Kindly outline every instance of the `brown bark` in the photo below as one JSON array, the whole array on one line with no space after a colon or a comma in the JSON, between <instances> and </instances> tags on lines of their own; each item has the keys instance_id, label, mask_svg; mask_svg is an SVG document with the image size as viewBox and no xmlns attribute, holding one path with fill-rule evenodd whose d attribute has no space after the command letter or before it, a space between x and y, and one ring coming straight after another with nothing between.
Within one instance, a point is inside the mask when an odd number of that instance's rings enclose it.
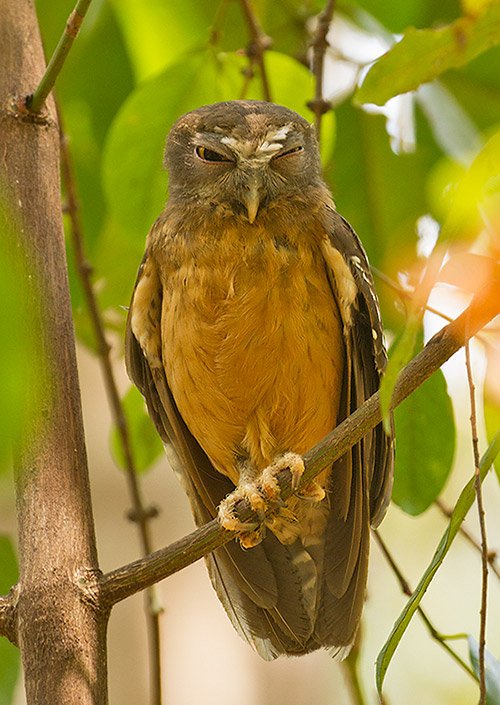
<instances>
[{"instance_id":1,"label":"brown bark","mask_svg":"<svg viewBox=\"0 0 500 705\"><path fill-rule=\"evenodd\" d=\"M0 177L4 211L9 213L10 229L18 249L22 249L26 270L25 287L33 304L30 313L30 331L39 362L26 410L28 422L15 455L20 573L17 589L12 592L12 610L4 609L21 651L28 705L75 704L103 705L107 702L106 673L106 613L100 606L98 585L99 575L90 497L64 245L59 174L59 137L53 101L36 119L12 110L13 96L21 97L34 92L45 67L34 4L31 0L0 0Z\"/></svg>"}]
</instances>

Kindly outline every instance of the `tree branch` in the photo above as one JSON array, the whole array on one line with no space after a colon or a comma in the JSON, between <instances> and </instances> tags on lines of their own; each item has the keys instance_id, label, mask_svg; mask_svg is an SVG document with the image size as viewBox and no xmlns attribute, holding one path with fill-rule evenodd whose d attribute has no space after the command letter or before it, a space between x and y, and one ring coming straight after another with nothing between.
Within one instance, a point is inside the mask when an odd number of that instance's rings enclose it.
<instances>
[{"instance_id":1,"label":"tree branch","mask_svg":"<svg viewBox=\"0 0 500 705\"><path fill-rule=\"evenodd\" d=\"M45 115L17 114L1 108L12 103L12 95L27 95L29 86L42 75L45 65L33 0L0 0L0 55L2 59L2 80L0 84L0 161L4 202L0 205L0 216L8 212L7 230L2 226L2 239L12 238L23 259L22 284L30 305L26 324L36 356L31 369L24 372L33 378L23 409L24 426L14 458L18 523L19 567L15 622L24 671L27 705L104 705L107 701L106 644L107 611L99 603L99 573L92 513L64 243L60 190L59 139L54 104L49 99Z\"/></svg>"},{"instance_id":2,"label":"tree branch","mask_svg":"<svg viewBox=\"0 0 500 705\"><path fill-rule=\"evenodd\" d=\"M472 372L469 341L467 341L465 347L466 367L470 398L470 405L471 411L470 418L475 474L475 488L481 539L482 579L480 616L480 626L478 664L480 692L479 705L486 705L486 685L485 662L486 636L487 599L488 585L488 549L480 472L480 461L475 394L475 387Z\"/></svg>"},{"instance_id":3,"label":"tree branch","mask_svg":"<svg viewBox=\"0 0 500 705\"><path fill-rule=\"evenodd\" d=\"M250 0L239 0L250 32L251 40L246 49L246 53L249 59L251 64L256 63L259 67L264 96L265 100L270 102L272 99L264 58L264 52L272 46L272 39L263 32Z\"/></svg>"},{"instance_id":4,"label":"tree branch","mask_svg":"<svg viewBox=\"0 0 500 705\"><path fill-rule=\"evenodd\" d=\"M234 534L224 529L214 520L181 540L146 557L106 574L102 579L103 598L110 606L185 567L234 538ZM500 270L494 279L474 298L466 311L435 335L424 348L401 372L393 392L391 408L397 406L438 369L474 335L500 312ZM382 421L378 391L304 456L305 469L300 486L306 485L323 469L339 458L369 431ZM292 494L290 472L284 469L278 479L284 501ZM242 510L238 517L244 521L257 520L247 504L242 501Z\"/></svg>"},{"instance_id":5,"label":"tree branch","mask_svg":"<svg viewBox=\"0 0 500 705\"><path fill-rule=\"evenodd\" d=\"M78 0L75 8L69 17L64 31L46 69L46 70L35 92L26 98L26 108L34 113L38 113L43 106L47 97L54 86L56 80L63 66L70 49L77 35L91 1L92 0Z\"/></svg>"},{"instance_id":6,"label":"tree branch","mask_svg":"<svg viewBox=\"0 0 500 705\"><path fill-rule=\"evenodd\" d=\"M60 134L62 174L66 189L67 212L70 219L76 266L82 286L97 344L97 352L113 419L118 431L124 457L127 483L133 507L127 516L137 524L143 554L146 555L152 552L152 542L149 521L157 515L156 507L145 505L139 484L130 439L128 423L120 398L110 357L111 347L107 340L92 282L92 270L85 253L84 239L79 214L79 208L73 166L66 136L63 128L61 112L57 106ZM160 618L161 608L153 586L146 591L146 613L149 641L151 680L151 705L161 705L162 698L161 689Z\"/></svg>"},{"instance_id":7,"label":"tree branch","mask_svg":"<svg viewBox=\"0 0 500 705\"><path fill-rule=\"evenodd\" d=\"M16 609L17 599L15 595L16 590L14 587L9 594L10 595L0 596L0 636L3 636L7 638L15 645L17 645Z\"/></svg>"},{"instance_id":8,"label":"tree branch","mask_svg":"<svg viewBox=\"0 0 500 705\"><path fill-rule=\"evenodd\" d=\"M316 137L319 144L321 133L321 122L323 114L332 108L330 102L324 99L323 92L324 58L328 45L327 36L332 20L335 7L335 0L328 0L323 10L318 16L318 22L316 31L312 42L313 56L313 72L315 76L315 98L308 103L308 107L315 113L315 121L314 121Z\"/></svg>"}]
</instances>

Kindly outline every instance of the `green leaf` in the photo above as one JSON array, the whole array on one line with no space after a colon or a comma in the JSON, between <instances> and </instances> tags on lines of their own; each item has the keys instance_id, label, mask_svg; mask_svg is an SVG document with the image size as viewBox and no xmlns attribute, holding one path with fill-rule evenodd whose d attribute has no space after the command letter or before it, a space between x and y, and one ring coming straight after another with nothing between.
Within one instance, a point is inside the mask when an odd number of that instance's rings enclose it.
<instances>
[{"instance_id":1,"label":"green leaf","mask_svg":"<svg viewBox=\"0 0 500 705\"><path fill-rule=\"evenodd\" d=\"M132 386L123 398L122 403L127 421L130 445L135 466L138 473L147 471L163 452L163 445L156 431L146 410L144 401L139 391ZM122 442L117 428L113 427L111 433L111 446L115 460L121 468L125 469L126 465Z\"/></svg>"},{"instance_id":2,"label":"green leaf","mask_svg":"<svg viewBox=\"0 0 500 705\"><path fill-rule=\"evenodd\" d=\"M245 81L242 71L248 63L246 58L235 54L215 54L210 51L191 55L141 86L131 94L118 114L110 130L104 151L102 176L109 210L109 218L103 231L97 254L96 270L105 277L100 298L102 307L127 305L148 230L163 208L166 189L166 176L161 167L165 138L174 121L184 113L201 105L239 97ZM312 114L305 104L313 94L313 79L309 70L293 58L269 51L266 56L273 98L311 120ZM330 112L323 121L323 145L325 152L331 152L335 136L334 114ZM249 84L246 97L251 98L261 97L260 81L255 77Z\"/></svg>"},{"instance_id":3,"label":"green leaf","mask_svg":"<svg viewBox=\"0 0 500 705\"><path fill-rule=\"evenodd\" d=\"M148 0L147 7L135 0L113 0L113 7L120 23L134 68L137 79L143 81L157 74L175 61L183 54L190 50L203 48L209 37L209 28L215 17L216 5L198 0L183 0L183 2L172 3L161 0Z\"/></svg>"},{"instance_id":4,"label":"green leaf","mask_svg":"<svg viewBox=\"0 0 500 705\"><path fill-rule=\"evenodd\" d=\"M485 668L486 702L486 705L500 705L500 662L486 649L484 662ZM468 637L469 654L470 662L479 678L479 644L475 638L470 635Z\"/></svg>"},{"instance_id":5,"label":"green leaf","mask_svg":"<svg viewBox=\"0 0 500 705\"><path fill-rule=\"evenodd\" d=\"M388 638L377 657L376 668L376 679L378 694L382 694L383 682L392 657L424 595L437 571L449 550L457 534L464 519L475 500L475 475L463 489L455 506L447 528L443 535L434 555L428 567L424 573L419 583L396 622ZM483 456L480 463L480 477L482 482L500 450L500 431L499 431Z\"/></svg>"},{"instance_id":6,"label":"green leaf","mask_svg":"<svg viewBox=\"0 0 500 705\"><path fill-rule=\"evenodd\" d=\"M407 513L414 516L423 512L437 499L452 469L455 445L455 427L451 400L448 395L444 374L439 370L430 378L395 410L394 417L397 442L397 449L395 463L394 484L392 500Z\"/></svg>"},{"instance_id":7,"label":"green leaf","mask_svg":"<svg viewBox=\"0 0 500 705\"><path fill-rule=\"evenodd\" d=\"M415 344L418 332L421 330L422 322L422 312L416 313L411 312L408 316L405 327L399 339L395 344L391 352L387 366L380 385L380 402L383 419L383 423L386 433L390 433L391 428L390 411L390 406L393 392L399 373L411 357L415 348Z\"/></svg>"},{"instance_id":8,"label":"green leaf","mask_svg":"<svg viewBox=\"0 0 500 705\"><path fill-rule=\"evenodd\" d=\"M383 105L391 98L399 94L415 90L422 84L430 81L449 69L462 66L489 48L500 43L500 6L496 4L477 17L462 17L447 26L436 29L427 29L417 30L411 27L407 30L402 40L373 65L356 95L357 104L368 103Z\"/></svg>"},{"instance_id":9,"label":"green leaf","mask_svg":"<svg viewBox=\"0 0 500 705\"><path fill-rule=\"evenodd\" d=\"M488 208L489 199L499 195L500 189L500 131L498 131L488 141L475 157L455 190L449 212L442 226L440 233L440 239L455 239L461 237L474 236L482 225L480 209L483 211Z\"/></svg>"},{"instance_id":10,"label":"green leaf","mask_svg":"<svg viewBox=\"0 0 500 705\"><path fill-rule=\"evenodd\" d=\"M19 674L20 664L20 657L18 649L13 645L4 637L0 637L0 705L10 705ZM18 576L17 562L12 543L9 537L0 535L0 594L7 594L12 586L16 583Z\"/></svg>"}]
</instances>

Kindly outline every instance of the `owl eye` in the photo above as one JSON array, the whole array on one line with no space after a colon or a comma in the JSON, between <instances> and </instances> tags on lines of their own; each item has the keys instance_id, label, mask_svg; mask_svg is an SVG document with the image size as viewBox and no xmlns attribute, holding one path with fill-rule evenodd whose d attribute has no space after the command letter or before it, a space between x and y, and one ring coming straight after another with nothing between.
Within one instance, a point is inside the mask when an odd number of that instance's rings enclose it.
<instances>
[{"instance_id":1,"label":"owl eye","mask_svg":"<svg viewBox=\"0 0 500 705\"><path fill-rule=\"evenodd\" d=\"M220 153L202 146L196 146L195 152L199 159L205 162L223 162L227 163L232 161Z\"/></svg>"},{"instance_id":2,"label":"owl eye","mask_svg":"<svg viewBox=\"0 0 500 705\"><path fill-rule=\"evenodd\" d=\"M277 160L303 151L304 147L300 145L295 147L294 147L287 151L279 154L274 157L273 160Z\"/></svg>"}]
</instances>

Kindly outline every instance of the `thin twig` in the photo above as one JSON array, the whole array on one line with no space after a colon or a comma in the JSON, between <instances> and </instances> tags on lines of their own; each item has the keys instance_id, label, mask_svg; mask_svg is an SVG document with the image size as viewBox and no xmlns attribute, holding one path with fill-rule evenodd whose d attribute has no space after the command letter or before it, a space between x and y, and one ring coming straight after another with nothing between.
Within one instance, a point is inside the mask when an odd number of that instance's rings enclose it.
<instances>
[{"instance_id":1,"label":"thin twig","mask_svg":"<svg viewBox=\"0 0 500 705\"><path fill-rule=\"evenodd\" d=\"M358 665L360 653L361 635L361 628L357 634L355 642L347 657L342 663L343 668L352 700L355 705L366 705L366 702L361 685L358 669Z\"/></svg>"},{"instance_id":2,"label":"thin twig","mask_svg":"<svg viewBox=\"0 0 500 705\"><path fill-rule=\"evenodd\" d=\"M265 100L271 102L272 100L269 82L264 59L264 54L272 45L272 39L265 34L261 27L251 2L251 0L240 0L240 2L246 22L248 26L251 39L246 49L246 53L252 66L255 62L259 67L264 97Z\"/></svg>"},{"instance_id":3,"label":"thin twig","mask_svg":"<svg viewBox=\"0 0 500 705\"><path fill-rule=\"evenodd\" d=\"M491 569L498 579L500 580L500 571L497 564L498 554L496 550L488 550L488 562ZM459 530L464 537L474 548L480 552L482 552L482 547L472 535L465 526L462 525ZM448 507L445 506L441 499L435 500L435 504L443 514L445 516L449 519L452 515L452 510Z\"/></svg>"},{"instance_id":4,"label":"thin twig","mask_svg":"<svg viewBox=\"0 0 500 705\"><path fill-rule=\"evenodd\" d=\"M69 17L64 31L54 52L50 60L45 72L37 88L33 94L26 99L26 106L32 113L38 113L43 106L47 97L54 86L56 80L62 68L73 43L78 34L81 25L90 4L91 0L78 0L74 10Z\"/></svg>"},{"instance_id":5,"label":"thin twig","mask_svg":"<svg viewBox=\"0 0 500 705\"><path fill-rule=\"evenodd\" d=\"M318 22L316 31L311 45L313 50L313 72L315 76L315 98L308 103L308 107L315 113L315 131L318 142L320 144L321 125L322 115L332 108L330 102L324 99L323 94L324 59L326 51L329 45L327 36L331 23L335 7L335 0L328 0L323 10L318 16Z\"/></svg>"},{"instance_id":6,"label":"thin twig","mask_svg":"<svg viewBox=\"0 0 500 705\"><path fill-rule=\"evenodd\" d=\"M414 291L406 290L385 273L373 266L370 266L371 270L374 275L390 288L394 290L403 301L411 301L414 295ZM433 307L426 303L425 310L432 314L436 315L449 322L454 320L452 317ZM482 342L486 344L486 341L482 335L478 333L475 337ZM500 329L490 326L487 332L500 332Z\"/></svg>"},{"instance_id":7,"label":"thin twig","mask_svg":"<svg viewBox=\"0 0 500 705\"><path fill-rule=\"evenodd\" d=\"M479 705L486 705L485 655L486 639L487 596L488 586L488 552L485 520L480 473L480 461L475 394L475 389L470 358L470 348L468 340L465 345L465 353L467 377L469 387L471 412L470 417L475 473L476 480L475 485L481 538L482 572L482 582L480 616L479 652L478 657L480 693Z\"/></svg>"},{"instance_id":8,"label":"thin twig","mask_svg":"<svg viewBox=\"0 0 500 705\"><path fill-rule=\"evenodd\" d=\"M104 603L110 606L182 569L234 538L234 533L226 530L214 519L188 536L144 558L110 572L102 577L101 587ZM420 386L456 352L464 345L468 336L474 335L493 318L500 314L500 274L492 279L473 300L465 312L432 337L422 351L404 367L399 376L393 391L391 409L399 404ZM373 395L313 448L304 455L305 469L299 486L305 486L322 470L341 457L369 431L382 421L379 392ZM286 500L292 493L290 472L284 469L278 476L282 499ZM238 518L242 521L259 521L246 502L241 501L242 511L238 511Z\"/></svg>"},{"instance_id":9,"label":"thin twig","mask_svg":"<svg viewBox=\"0 0 500 705\"><path fill-rule=\"evenodd\" d=\"M111 347L107 341L98 305L91 280L92 270L85 254L84 239L79 216L79 209L72 163L66 135L63 130L60 110L57 108L60 130L62 172L66 190L67 210L70 219L76 264L97 342L97 352L114 422L117 427L124 458L127 482L133 509L128 515L138 526L143 555L151 554L152 548L149 521L158 514L156 508L146 506L141 495L130 439L127 419L120 398L110 358ZM161 705L161 673L159 616L162 610L158 605L158 601L154 588L149 588L146 592L146 610L150 649L151 681L151 705Z\"/></svg>"},{"instance_id":10,"label":"thin twig","mask_svg":"<svg viewBox=\"0 0 500 705\"><path fill-rule=\"evenodd\" d=\"M443 634L438 631L420 604L417 609L431 636L461 667L464 670L477 682L477 677L474 671L469 666L460 656L460 655L451 648L447 642L448 639L466 638L465 634L449 636ZM378 531L374 529L373 533L378 544L383 554L391 568L399 583L402 591L406 596L410 597L413 592L408 582L405 578L383 539Z\"/></svg>"}]
</instances>

